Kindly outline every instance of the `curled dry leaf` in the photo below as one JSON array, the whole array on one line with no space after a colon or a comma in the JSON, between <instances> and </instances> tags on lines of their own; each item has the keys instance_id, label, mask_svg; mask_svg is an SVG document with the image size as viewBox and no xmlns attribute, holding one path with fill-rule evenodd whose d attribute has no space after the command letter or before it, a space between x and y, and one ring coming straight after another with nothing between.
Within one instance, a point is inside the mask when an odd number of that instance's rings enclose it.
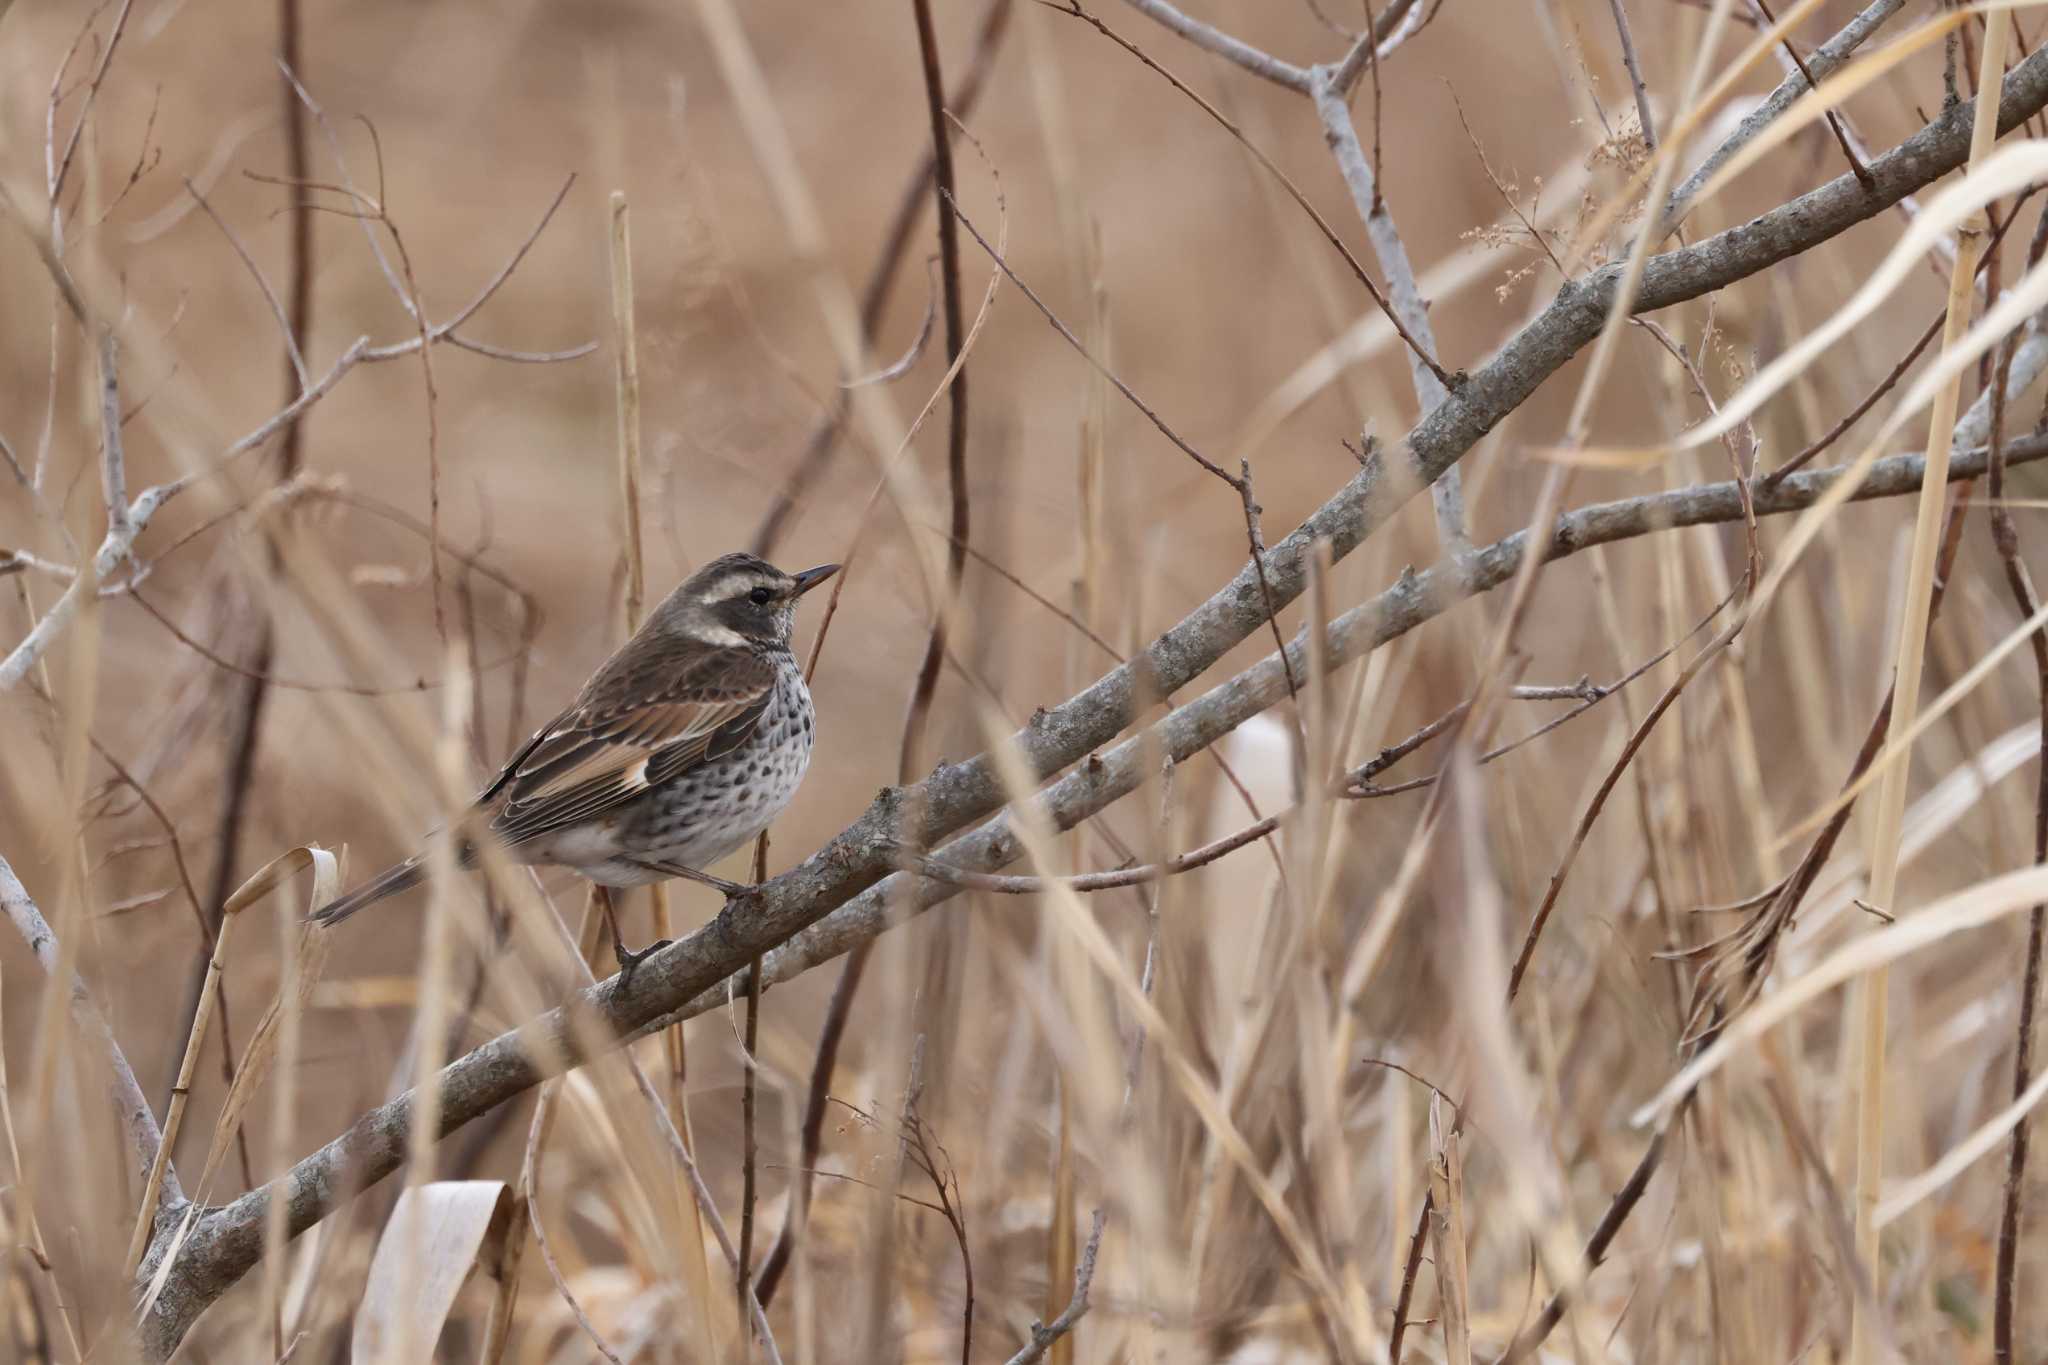
<instances>
[{"instance_id":1,"label":"curled dry leaf","mask_svg":"<svg viewBox=\"0 0 2048 1365\"><path fill-rule=\"evenodd\" d=\"M407 1189L398 1198L373 1258L363 1298L354 1318L350 1358L361 1363L391 1359L399 1343L408 1342L417 1347L437 1342L463 1285L479 1265L494 1275L518 1202L504 1182L491 1180L439 1181Z\"/></svg>"}]
</instances>

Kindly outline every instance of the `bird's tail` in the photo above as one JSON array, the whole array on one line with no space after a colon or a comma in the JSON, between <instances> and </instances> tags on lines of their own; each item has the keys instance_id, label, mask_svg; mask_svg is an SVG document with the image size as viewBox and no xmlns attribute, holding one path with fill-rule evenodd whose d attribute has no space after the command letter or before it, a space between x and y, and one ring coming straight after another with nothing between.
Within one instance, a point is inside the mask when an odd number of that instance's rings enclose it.
<instances>
[{"instance_id":1,"label":"bird's tail","mask_svg":"<svg viewBox=\"0 0 2048 1365\"><path fill-rule=\"evenodd\" d=\"M372 904L410 889L424 882L426 878L425 857L417 855L391 867L357 889L324 905L309 915L309 921L331 926Z\"/></svg>"}]
</instances>

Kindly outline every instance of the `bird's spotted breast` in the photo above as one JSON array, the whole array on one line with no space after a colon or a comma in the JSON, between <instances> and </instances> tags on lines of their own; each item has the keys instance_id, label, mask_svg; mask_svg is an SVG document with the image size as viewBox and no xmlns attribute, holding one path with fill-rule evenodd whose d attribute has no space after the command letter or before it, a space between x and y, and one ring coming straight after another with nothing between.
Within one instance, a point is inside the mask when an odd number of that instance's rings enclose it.
<instances>
[{"instance_id":1,"label":"bird's spotted breast","mask_svg":"<svg viewBox=\"0 0 2048 1365\"><path fill-rule=\"evenodd\" d=\"M718 759L691 770L638 801L623 822L624 843L639 848L647 861L679 864L701 870L754 838L787 806L807 771L814 740L814 713L808 690L792 658L779 665L773 698L749 740Z\"/></svg>"}]
</instances>

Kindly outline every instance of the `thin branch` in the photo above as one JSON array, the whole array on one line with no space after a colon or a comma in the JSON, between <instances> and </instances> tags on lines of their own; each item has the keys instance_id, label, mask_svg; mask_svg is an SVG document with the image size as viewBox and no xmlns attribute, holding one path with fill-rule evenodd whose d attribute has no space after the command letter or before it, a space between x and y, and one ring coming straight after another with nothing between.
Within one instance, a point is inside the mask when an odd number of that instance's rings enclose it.
<instances>
[{"instance_id":1,"label":"thin branch","mask_svg":"<svg viewBox=\"0 0 2048 1365\"><path fill-rule=\"evenodd\" d=\"M1583 811L1565 851L1532 918L1509 974L1507 996L1511 1003L1516 997L1533 957L1533 953L1572 868L1602 810L1630 764L1665 713L1674 705L1686 686L1733 643L1748 620L1747 614L1739 611L1734 620L1686 664L1639 721ZM1736 591L1745 597L1754 582L1747 582Z\"/></svg>"},{"instance_id":2,"label":"thin branch","mask_svg":"<svg viewBox=\"0 0 2048 1365\"><path fill-rule=\"evenodd\" d=\"M1623 63L1630 80L1638 113L1643 143L1648 150L1655 151L1657 143L1652 110L1623 0L1609 0L1617 32Z\"/></svg>"},{"instance_id":3,"label":"thin branch","mask_svg":"<svg viewBox=\"0 0 2048 1365\"><path fill-rule=\"evenodd\" d=\"M1601 686L1586 681L1568 688L1510 689L1510 695L1520 700L1580 697L1580 703L1515 739L1503 743L1475 758L1475 767L1491 763L1562 727L1645 675L1713 621L1733 598L1716 605L1685 635L1641 663L1613 683ZM1371 779L1390 768L1425 743L1457 725L1469 710L1470 702L1461 702L1405 739L1383 749L1377 756L1346 774L1341 794L1353 799L1385 797L1435 786L1439 780L1441 772L1391 786L1371 786Z\"/></svg>"},{"instance_id":4,"label":"thin branch","mask_svg":"<svg viewBox=\"0 0 2048 1365\"><path fill-rule=\"evenodd\" d=\"M1075 1327L1090 1307L1089 1296L1106 1215L1100 1208L1094 1212L1091 1234L1083 1249L1075 1274L1074 1291L1065 1309L1049 1324L1033 1322L1030 1342L1008 1359L1007 1365L1032 1365L1043 1358L1048 1350Z\"/></svg>"},{"instance_id":5,"label":"thin branch","mask_svg":"<svg viewBox=\"0 0 2048 1365\"><path fill-rule=\"evenodd\" d=\"M862 340L870 346L874 344L896 276L936 174L935 153L929 150L900 193L896 210L861 291L858 310ZM751 538L750 548L755 554L770 558L806 490L815 482L829 460L850 413L850 395L842 387L830 411L818 421L795 468L785 482ZM965 121L976 106L1010 24L1012 0L989 0L980 24L970 64L957 89L950 93L945 105L955 119Z\"/></svg>"},{"instance_id":6,"label":"thin branch","mask_svg":"<svg viewBox=\"0 0 2048 1365\"><path fill-rule=\"evenodd\" d=\"M908 781L914 768L921 764L927 722L946 654L947 626L959 597L970 533L970 513L966 461L968 430L968 376L961 357L965 338L951 134L944 103L944 84L929 0L912 0L932 143L947 363L950 372L947 459L950 518L944 599L935 604L925 652L915 678L907 710L899 769L899 781Z\"/></svg>"},{"instance_id":7,"label":"thin branch","mask_svg":"<svg viewBox=\"0 0 2048 1365\"><path fill-rule=\"evenodd\" d=\"M1906 0L1873 0L1835 34L1809 56L1798 75L1787 77L1726 137L1667 199L1662 227L1666 234L1677 229L1688 215L1701 188L1732 157L1751 142L1812 87L1811 81L1825 79L1843 67L1856 50L1903 7ZM1874 179L1865 179L1871 168L1864 166L1864 174L1854 177L1860 190L1883 193Z\"/></svg>"},{"instance_id":8,"label":"thin branch","mask_svg":"<svg viewBox=\"0 0 2048 1365\"><path fill-rule=\"evenodd\" d=\"M1111 369L1087 347L1059 317L1011 267L1007 261L979 231L970 219L953 204L956 217L1009 280L1018 288L1069 346L1105 378L1178 449L1209 474L1235 489L1241 489L1239 480L1187 442L1175 431Z\"/></svg>"},{"instance_id":9,"label":"thin branch","mask_svg":"<svg viewBox=\"0 0 2048 1365\"><path fill-rule=\"evenodd\" d=\"M1860 182L1868 186L1870 182L1869 174L1852 146L1841 119L1833 109L1824 110L1824 116L1854 174ZM1788 32L1781 40L1782 49L1792 62L1809 89L1817 88L1818 81L1808 64L1800 55ZM1777 22L1765 0L1750 0L1767 25L1775 26ZM1618 9L1621 0L1613 0Z\"/></svg>"},{"instance_id":10,"label":"thin branch","mask_svg":"<svg viewBox=\"0 0 2048 1365\"><path fill-rule=\"evenodd\" d=\"M568 188L566 182L545 216L508 265L455 321L436 327L421 326L420 333L404 342L372 348L367 337L358 338L322 377L300 393L297 398L205 467L144 491L128 506L125 525L111 528L94 557L91 575L79 575L11 653L0 661L0 692L12 689L68 623L87 591L93 591L131 556L135 542L156 512L201 478L211 476L235 458L261 445L279 431L288 428L358 363L393 360L423 350L428 343L443 341L469 345L451 330L495 291L544 226ZM84 302L61 262L49 251L47 239L17 214L17 219L38 246L81 322L87 317ZM566 359L594 350L596 344L548 357L520 357L532 359Z\"/></svg>"},{"instance_id":11,"label":"thin branch","mask_svg":"<svg viewBox=\"0 0 2048 1365\"><path fill-rule=\"evenodd\" d=\"M1266 548L1260 522L1261 509L1254 499L1250 462L1241 460L1239 476L1232 476L1181 437L1105 363L1095 356L1046 303L1014 272L1006 260L949 198L956 217L993 261L1071 347L1095 368L1177 448L1204 470L1228 485L1238 494L1245 523L1252 568L1265 606L1264 619L1273 632L1277 646L1280 642L1277 613L1286 602L1276 600L1268 570ZM1296 690L1292 663L1286 665L1291 695Z\"/></svg>"},{"instance_id":12,"label":"thin branch","mask_svg":"<svg viewBox=\"0 0 2048 1365\"><path fill-rule=\"evenodd\" d=\"M288 361L296 383L295 393L306 388L308 377L301 349L307 328L295 322L239 238L219 215L189 177L183 177L182 183L193 200L220 231L256 283L277 322L285 343ZM293 211L295 244L297 240L297 223L302 220L310 221L306 205L296 205ZM299 298L299 273L295 265L293 276L295 306Z\"/></svg>"},{"instance_id":13,"label":"thin branch","mask_svg":"<svg viewBox=\"0 0 2048 1365\"><path fill-rule=\"evenodd\" d=\"M107 44L101 51L99 60L87 86L84 99L66 141L65 147L54 173L49 179L48 190L53 224L58 221L58 202L61 196L87 121L126 28L133 6L133 0L124 0L111 25Z\"/></svg>"},{"instance_id":14,"label":"thin branch","mask_svg":"<svg viewBox=\"0 0 2048 1365\"><path fill-rule=\"evenodd\" d=\"M1388 1343L1388 1359L1391 1365L1403 1365L1402 1350L1406 1331L1411 1321L1408 1315L1415 1286L1418 1280L1426 1238L1431 1226L1431 1216L1434 1210L1433 1190L1427 1190L1419 1212L1416 1228L1411 1237L1400 1286L1393 1309L1393 1316Z\"/></svg>"},{"instance_id":15,"label":"thin branch","mask_svg":"<svg viewBox=\"0 0 2048 1365\"><path fill-rule=\"evenodd\" d=\"M1437 344L1411 261L1386 205L1375 169L1368 164L1339 83L1340 78L1319 67L1312 74L1310 92L1329 144L1387 283L1392 307L1428 351L1434 354ZM1452 467L1432 484L1431 492L1439 530L1439 542L1448 553L1469 547L1459 471ZM1425 363L1421 353L1410 350L1410 379L1423 415L1433 411L1445 398L1448 390L1434 367Z\"/></svg>"},{"instance_id":16,"label":"thin branch","mask_svg":"<svg viewBox=\"0 0 2048 1365\"><path fill-rule=\"evenodd\" d=\"M161 1144L161 1130L110 1027L90 997L82 979L74 972L67 985L73 1022L92 1043L110 1070L111 1099L116 1107L138 1187L147 1181ZM46 972L57 971L60 958L56 936L4 856L0 854L0 908ZM158 1212L159 1218L187 1202L174 1169L164 1170Z\"/></svg>"},{"instance_id":17,"label":"thin branch","mask_svg":"<svg viewBox=\"0 0 2048 1365\"><path fill-rule=\"evenodd\" d=\"M0 692L12 689L25 675L72 618L86 592L93 591L131 556L135 542L158 511L198 479L211 475L238 456L259 445L319 399L364 356L368 338L359 338L336 362L326 375L287 407L231 446L224 454L204 468L145 490L128 506L126 518L118 526L112 525L90 564L90 573L81 573L8 656L0 662Z\"/></svg>"},{"instance_id":18,"label":"thin branch","mask_svg":"<svg viewBox=\"0 0 2048 1365\"><path fill-rule=\"evenodd\" d=\"M1769 488L1786 476L1804 466L1835 443L1888 392L1894 387L1941 331L1947 312L1943 309L1936 312L1926 329L1883 379L1876 385L1832 427L1782 464L1762 477L1761 486Z\"/></svg>"},{"instance_id":19,"label":"thin branch","mask_svg":"<svg viewBox=\"0 0 2048 1365\"><path fill-rule=\"evenodd\" d=\"M1379 107L1378 86L1378 61L1406 41L1426 23L1430 12L1421 10L1417 0L1392 0L1387 9L1374 16L1369 0L1365 1L1367 29L1336 69L1335 80L1338 88L1347 94L1354 88L1361 72L1369 68L1373 74L1375 86L1375 112L1376 124Z\"/></svg>"},{"instance_id":20,"label":"thin branch","mask_svg":"<svg viewBox=\"0 0 2048 1365\"><path fill-rule=\"evenodd\" d=\"M1300 93L1309 92L1310 70L1289 63L1241 41L1213 26L1188 16L1166 0L1127 0L1130 6L1207 52L1223 58L1264 79Z\"/></svg>"},{"instance_id":21,"label":"thin branch","mask_svg":"<svg viewBox=\"0 0 2048 1365\"><path fill-rule=\"evenodd\" d=\"M1084 22L1118 45L1185 95L1236 139L1268 173L1276 179L1348 265L1354 275L1406 345L1448 390L1458 383L1404 323L1387 298L1332 227L1286 173L1213 104L1081 5L1080 0L1066 0L1066 4L1051 6Z\"/></svg>"},{"instance_id":22,"label":"thin branch","mask_svg":"<svg viewBox=\"0 0 2048 1365\"><path fill-rule=\"evenodd\" d=\"M1202 867L1259 840L1280 827L1291 810L1266 817L1258 822L1162 863L1116 869L1111 871L1062 877L987 874L956 868L907 848L900 850L904 870L960 888L1015 895L1041 894L1056 887L1081 894L1146 884Z\"/></svg>"}]
</instances>

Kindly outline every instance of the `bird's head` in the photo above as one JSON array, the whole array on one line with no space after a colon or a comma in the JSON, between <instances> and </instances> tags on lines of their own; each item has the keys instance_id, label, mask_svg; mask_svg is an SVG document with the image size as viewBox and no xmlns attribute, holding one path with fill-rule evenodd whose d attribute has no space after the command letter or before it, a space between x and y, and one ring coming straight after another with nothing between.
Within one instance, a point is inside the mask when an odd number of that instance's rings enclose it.
<instances>
[{"instance_id":1,"label":"bird's head","mask_svg":"<svg viewBox=\"0 0 2048 1365\"><path fill-rule=\"evenodd\" d=\"M730 647L749 646L788 647L797 599L838 571L839 565L827 563L792 575L751 554L733 552L710 561L689 577L654 611L649 623L659 629L709 645Z\"/></svg>"}]
</instances>

